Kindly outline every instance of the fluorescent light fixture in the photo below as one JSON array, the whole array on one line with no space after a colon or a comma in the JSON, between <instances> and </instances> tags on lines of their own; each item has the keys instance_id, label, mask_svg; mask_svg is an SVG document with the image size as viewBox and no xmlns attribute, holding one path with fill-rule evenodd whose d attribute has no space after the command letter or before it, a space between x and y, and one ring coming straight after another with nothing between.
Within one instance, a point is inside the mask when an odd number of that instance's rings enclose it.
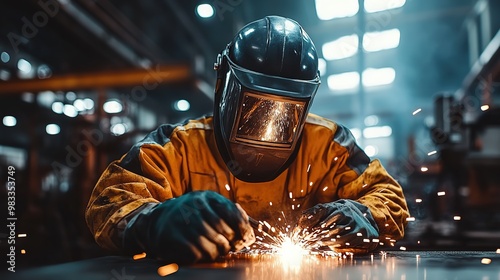
<instances>
[{"instance_id":1,"label":"fluorescent light fixture","mask_svg":"<svg viewBox=\"0 0 500 280\"><path fill-rule=\"evenodd\" d=\"M19 59L17 65L18 69L22 72L26 73L30 73L32 69L32 67L31 63L24 59Z\"/></svg>"},{"instance_id":2,"label":"fluorescent light fixture","mask_svg":"<svg viewBox=\"0 0 500 280\"><path fill-rule=\"evenodd\" d=\"M41 91L43 92L39 92L36 96L37 102L45 107L50 108L50 107L56 99L56 94L52 91Z\"/></svg>"},{"instance_id":3,"label":"fluorescent light fixture","mask_svg":"<svg viewBox=\"0 0 500 280\"><path fill-rule=\"evenodd\" d=\"M120 123L123 123L123 121L121 117L116 116L112 116L110 120L110 124L112 125Z\"/></svg>"},{"instance_id":4,"label":"fluorescent light fixture","mask_svg":"<svg viewBox=\"0 0 500 280\"><path fill-rule=\"evenodd\" d=\"M209 18L213 16L214 14L214 8L209 4L199 4L196 9L196 13L202 18Z\"/></svg>"},{"instance_id":5,"label":"fluorescent light fixture","mask_svg":"<svg viewBox=\"0 0 500 280\"><path fill-rule=\"evenodd\" d=\"M366 117L365 116L364 123L366 126L374 126L378 124L379 120L379 118L375 115L371 115Z\"/></svg>"},{"instance_id":6,"label":"fluorescent light fixture","mask_svg":"<svg viewBox=\"0 0 500 280\"><path fill-rule=\"evenodd\" d=\"M340 91L345 90L354 89L358 87L360 82L360 76L358 72L345 72L345 73L330 75L327 79L327 83L330 90L335 91Z\"/></svg>"},{"instance_id":7,"label":"fluorescent light fixture","mask_svg":"<svg viewBox=\"0 0 500 280\"><path fill-rule=\"evenodd\" d=\"M358 49L359 43L358 35L352 34L353 35L344 36L337 39L333 41L323 44L322 48L323 58L327 60L337 60L347 58L353 56L357 53Z\"/></svg>"},{"instance_id":8,"label":"fluorescent light fixture","mask_svg":"<svg viewBox=\"0 0 500 280\"><path fill-rule=\"evenodd\" d=\"M77 99L73 102L73 106L79 111L84 111L85 109L85 103L83 99Z\"/></svg>"},{"instance_id":9,"label":"fluorescent light fixture","mask_svg":"<svg viewBox=\"0 0 500 280\"><path fill-rule=\"evenodd\" d=\"M317 15L320 20L329 20L335 18L351 17L357 14L359 10L359 5L358 0L315 0L316 11Z\"/></svg>"},{"instance_id":10,"label":"fluorescent light fixture","mask_svg":"<svg viewBox=\"0 0 500 280\"><path fill-rule=\"evenodd\" d=\"M111 133L115 135L116 136L123 135L126 131L126 127L123 123L119 123L112 126L111 127Z\"/></svg>"},{"instance_id":11,"label":"fluorescent light fixture","mask_svg":"<svg viewBox=\"0 0 500 280\"><path fill-rule=\"evenodd\" d=\"M86 98L82 101L84 101L84 105L86 110L90 110L94 108L94 101L90 98Z\"/></svg>"},{"instance_id":12,"label":"fluorescent light fixture","mask_svg":"<svg viewBox=\"0 0 500 280\"><path fill-rule=\"evenodd\" d=\"M122 111L123 109L123 107L121 103L116 100L108 100L103 104L103 108L106 113L118 113Z\"/></svg>"},{"instance_id":13,"label":"fluorescent light fixture","mask_svg":"<svg viewBox=\"0 0 500 280\"><path fill-rule=\"evenodd\" d=\"M2 62L6 63L10 61L10 55L6 52L5 51L1 53L0 58Z\"/></svg>"},{"instance_id":14,"label":"fluorescent light fixture","mask_svg":"<svg viewBox=\"0 0 500 280\"><path fill-rule=\"evenodd\" d=\"M178 100L174 105L174 108L179 111L185 111L189 110L190 106L190 104L187 100L181 99L182 100Z\"/></svg>"},{"instance_id":15,"label":"fluorescent light fixture","mask_svg":"<svg viewBox=\"0 0 500 280\"><path fill-rule=\"evenodd\" d=\"M350 130L357 142L359 140L361 136L361 132L359 128L351 128Z\"/></svg>"},{"instance_id":16,"label":"fluorescent light fixture","mask_svg":"<svg viewBox=\"0 0 500 280\"><path fill-rule=\"evenodd\" d=\"M64 112L64 104L62 102L58 101L57 101L53 103L52 103L51 107L54 113L61 114Z\"/></svg>"},{"instance_id":17,"label":"fluorescent light fixture","mask_svg":"<svg viewBox=\"0 0 500 280\"><path fill-rule=\"evenodd\" d=\"M16 125L17 123L17 119L15 117L11 116L4 116L3 120L3 124L8 127L12 127Z\"/></svg>"},{"instance_id":18,"label":"fluorescent light fixture","mask_svg":"<svg viewBox=\"0 0 500 280\"><path fill-rule=\"evenodd\" d=\"M377 32L369 32L364 34L363 39L363 49L368 52L374 52L389 49L398 48L400 41L400 30L398 28Z\"/></svg>"},{"instance_id":19,"label":"fluorescent light fixture","mask_svg":"<svg viewBox=\"0 0 500 280\"><path fill-rule=\"evenodd\" d=\"M387 85L393 83L395 79L396 73L394 68L387 67L389 68L367 68L367 69L363 71L362 78L362 82L365 87L379 86L383 85Z\"/></svg>"},{"instance_id":20,"label":"fluorescent light fixture","mask_svg":"<svg viewBox=\"0 0 500 280\"><path fill-rule=\"evenodd\" d=\"M35 100L35 95L33 93L29 92L23 92L21 96L21 99L26 102L29 103L33 103Z\"/></svg>"},{"instance_id":21,"label":"fluorescent light fixture","mask_svg":"<svg viewBox=\"0 0 500 280\"><path fill-rule=\"evenodd\" d=\"M371 138L375 138L388 137L392 135L392 128L389 126L377 126L373 127L369 127L364 129L363 132L363 136L368 139Z\"/></svg>"},{"instance_id":22,"label":"fluorescent light fixture","mask_svg":"<svg viewBox=\"0 0 500 280\"><path fill-rule=\"evenodd\" d=\"M69 117L76 117L78 115L78 111L74 106L69 104L65 104L63 108L63 114Z\"/></svg>"},{"instance_id":23,"label":"fluorescent light fixture","mask_svg":"<svg viewBox=\"0 0 500 280\"><path fill-rule=\"evenodd\" d=\"M65 96L66 96L66 99L70 101L72 101L76 100L77 96L75 92L71 91L68 91Z\"/></svg>"},{"instance_id":24,"label":"fluorescent light fixture","mask_svg":"<svg viewBox=\"0 0 500 280\"><path fill-rule=\"evenodd\" d=\"M368 157L372 157L377 155L378 154L378 150L377 146L371 145L367 145L364 149L365 152Z\"/></svg>"},{"instance_id":25,"label":"fluorescent light fixture","mask_svg":"<svg viewBox=\"0 0 500 280\"><path fill-rule=\"evenodd\" d=\"M318 61L318 70L320 73L320 75L325 75L326 73L327 66L326 64L326 60L322 58L319 58Z\"/></svg>"},{"instance_id":26,"label":"fluorescent light fixture","mask_svg":"<svg viewBox=\"0 0 500 280\"><path fill-rule=\"evenodd\" d=\"M6 71L8 70L0 69L0 80L2 80L7 81L10 77L11 76L10 72Z\"/></svg>"},{"instance_id":27,"label":"fluorescent light fixture","mask_svg":"<svg viewBox=\"0 0 500 280\"><path fill-rule=\"evenodd\" d=\"M393 0L389 1L385 0L365 0L364 3L364 8L366 12L371 13L378 12L386 10L394 9L402 7L406 2L406 0Z\"/></svg>"},{"instance_id":28,"label":"fluorescent light fixture","mask_svg":"<svg viewBox=\"0 0 500 280\"><path fill-rule=\"evenodd\" d=\"M48 65L42 64L44 65L40 65L37 69L37 74L38 78L43 79L48 78L52 76L52 71Z\"/></svg>"},{"instance_id":29,"label":"fluorescent light fixture","mask_svg":"<svg viewBox=\"0 0 500 280\"><path fill-rule=\"evenodd\" d=\"M50 135L56 135L60 133L60 127L56 124L48 124L46 127L46 133Z\"/></svg>"}]
</instances>

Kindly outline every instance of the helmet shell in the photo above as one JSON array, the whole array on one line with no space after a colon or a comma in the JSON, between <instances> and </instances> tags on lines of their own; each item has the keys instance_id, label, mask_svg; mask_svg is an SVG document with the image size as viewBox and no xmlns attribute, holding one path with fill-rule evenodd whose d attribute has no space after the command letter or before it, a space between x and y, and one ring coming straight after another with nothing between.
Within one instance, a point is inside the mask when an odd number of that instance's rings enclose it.
<instances>
[{"instance_id":1,"label":"helmet shell","mask_svg":"<svg viewBox=\"0 0 500 280\"><path fill-rule=\"evenodd\" d=\"M217 79L214 102L214 132L219 152L228 168L234 176L241 180L249 182L260 182L273 180L283 172L293 161L300 145L301 134L305 120L311 104L320 82L316 49L311 39L298 23L290 19L278 16L269 16L262 19L249 23L241 29L218 57L214 67L217 71ZM244 106L244 99L248 97L249 93L259 96L271 103L286 105L280 107L295 108L291 104L302 104L303 108L298 112L291 113L295 116L301 115L295 119L293 140L287 145L265 142L253 141L249 143L236 137ZM262 124L276 122L270 114L262 114L268 115L267 119L262 119ZM283 123L290 119L289 115L283 117Z\"/></svg>"}]
</instances>

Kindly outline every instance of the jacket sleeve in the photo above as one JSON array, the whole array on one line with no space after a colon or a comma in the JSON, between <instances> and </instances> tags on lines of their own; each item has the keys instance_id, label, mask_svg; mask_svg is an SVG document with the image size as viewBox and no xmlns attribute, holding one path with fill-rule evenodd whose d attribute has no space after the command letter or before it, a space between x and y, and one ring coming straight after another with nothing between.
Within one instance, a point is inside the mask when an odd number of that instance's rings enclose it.
<instances>
[{"instance_id":1,"label":"jacket sleeve","mask_svg":"<svg viewBox=\"0 0 500 280\"><path fill-rule=\"evenodd\" d=\"M378 226L381 242L388 243L402 238L409 214L407 205L402 188L397 181L392 178L377 159L371 161L361 148L357 145L353 136L347 128L339 125L335 134L334 141L335 145L342 145L344 153L336 159L340 162L340 166L337 170L336 175L338 179L337 197L341 199L350 199L359 202L368 207Z\"/></svg>"},{"instance_id":2,"label":"jacket sleeve","mask_svg":"<svg viewBox=\"0 0 500 280\"><path fill-rule=\"evenodd\" d=\"M121 238L120 234L127 222L127 217L133 216L134 211L180 195L184 192L184 187L180 179L186 168L181 155L183 148L180 141L173 139L178 142L165 145L171 141L170 136L175 126L162 126L155 131L149 134L145 139L133 146L131 150L119 160L112 162L102 174L93 191L87 206L85 216L87 224L97 243L106 250L121 252ZM174 150L173 145L177 146Z\"/></svg>"}]
</instances>

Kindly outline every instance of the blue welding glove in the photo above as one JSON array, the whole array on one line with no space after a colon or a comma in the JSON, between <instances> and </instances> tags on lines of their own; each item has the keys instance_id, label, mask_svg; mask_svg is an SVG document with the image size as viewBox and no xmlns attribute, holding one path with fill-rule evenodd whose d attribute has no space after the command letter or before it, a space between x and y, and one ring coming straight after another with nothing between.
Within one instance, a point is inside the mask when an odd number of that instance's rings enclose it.
<instances>
[{"instance_id":1,"label":"blue welding glove","mask_svg":"<svg viewBox=\"0 0 500 280\"><path fill-rule=\"evenodd\" d=\"M218 193L211 191L199 191L188 193L176 198L165 201L150 208L146 208L129 221L123 233L123 247L127 253L134 254L144 252L150 257L180 264L188 264L200 261L210 261L231 251L238 251L251 244L255 241L254 232L248 221L248 217L243 209Z\"/></svg>"},{"instance_id":2,"label":"blue welding glove","mask_svg":"<svg viewBox=\"0 0 500 280\"><path fill-rule=\"evenodd\" d=\"M328 246L338 252L366 253L375 249L378 244L377 240L379 237L378 228L368 208L364 205L352 200L344 199L336 201L317 205L304 211L298 220L295 231L306 231L310 233L314 231L320 239L321 245Z\"/></svg>"}]
</instances>

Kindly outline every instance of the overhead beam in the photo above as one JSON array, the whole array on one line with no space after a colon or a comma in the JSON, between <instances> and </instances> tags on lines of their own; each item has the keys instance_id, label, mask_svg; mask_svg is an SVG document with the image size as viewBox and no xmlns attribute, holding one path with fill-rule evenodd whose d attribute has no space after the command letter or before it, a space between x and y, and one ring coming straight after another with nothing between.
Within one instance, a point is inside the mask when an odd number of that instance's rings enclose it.
<instances>
[{"instance_id":1,"label":"overhead beam","mask_svg":"<svg viewBox=\"0 0 500 280\"><path fill-rule=\"evenodd\" d=\"M83 27L95 35L97 39L101 41L107 45L132 65L141 67L144 60L144 58L137 55L134 50L130 48L130 46L124 43L113 35L108 33L104 27L71 1L62 1L61 4L61 8L77 22Z\"/></svg>"},{"instance_id":2,"label":"overhead beam","mask_svg":"<svg viewBox=\"0 0 500 280\"><path fill-rule=\"evenodd\" d=\"M8 94L28 92L38 92L48 90L56 91L57 90L69 90L88 89L118 87L143 86L146 90L156 87L160 84L176 83L189 80L194 78L191 68L187 65L172 65L166 66L156 65L158 66L147 69L138 68L126 70L101 72L97 72L78 74L70 74L58 76L54 76L46 79L12 80L4 82L0 82L0 94Z\"/></svg>"},{"instance_id":3,"label":"overhead beam","mask_svg":"<svg viewBox=\"0 0 500 280\"><path fill-rule=\"evenodd\" d=\"M493 78L497 78L500 74L500 31L498 31L488 45L487 45L477 61L473 65L469 72L464 79L462 87L456 91L455 95L459 99L463 98L472 91L477 84L483 80L486 80L489 75L493 75Z\"/></svg>"},{"instance_id":4,"label":"overhead beam","mask_svg":"<svg viewBox=\"0 0 500 280\"><path fill-rule=\"evenodd\" d=\"M150 39L127 17L120 12L112 3L106 0L96 1L81 0L77 2L89 11L94 17L98 19L105 29L109 30L112 35L116 36L128 46L141 56L155 62L161 61L165 61L168 56Z\"/></svg>"}]
</instances>

